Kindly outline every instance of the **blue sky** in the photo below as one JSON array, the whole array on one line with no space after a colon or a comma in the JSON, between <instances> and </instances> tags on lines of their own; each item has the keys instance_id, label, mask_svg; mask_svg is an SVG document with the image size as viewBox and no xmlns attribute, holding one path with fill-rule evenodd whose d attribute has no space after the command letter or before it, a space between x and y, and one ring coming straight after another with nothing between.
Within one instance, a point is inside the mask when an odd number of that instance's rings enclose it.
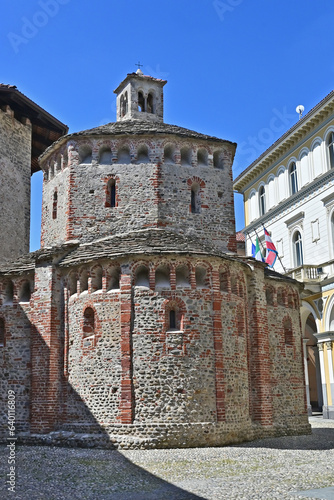
<instances>
[{"instance_id":1,"label":"blue sky","mask_svg":"<svg viewBox=\"0 0 334 500\"><path fill-rule=\"evenodd\" d=\"M322 0L255 0L176 0L142 1L118 0L5 0L2 5L1 34L2 82L16 85L19 90L69 126L71 133L115 120L115 96L112 92L128 73L136 70L135 62L141 61L144 73L169 80L165 90L165 122L182 126L236 142L238 146L233 172L235 177L298 120L296 106L303 103L306 112L334 88L333 30L334 2ZM41 189L41 174L34 174L32 181L32 214L31 249L39 248ZM237 195L236 208L236 229L243 228L242 200Z\"/></svg>"}]
</instances>

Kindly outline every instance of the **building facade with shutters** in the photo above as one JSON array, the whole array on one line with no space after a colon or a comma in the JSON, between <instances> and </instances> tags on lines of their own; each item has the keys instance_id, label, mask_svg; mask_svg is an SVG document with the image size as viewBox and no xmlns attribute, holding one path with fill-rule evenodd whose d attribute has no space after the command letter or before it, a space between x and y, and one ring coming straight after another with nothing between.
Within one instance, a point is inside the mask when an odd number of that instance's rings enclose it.
<instances>
[{"instance_id":1,"label":"building facade with shutters","mask_svg":"<svg viewBox=\"0 0 334 500\"><path fill-rule=\"evenodd\" d=\"M323 411L324 418L334 418L334 379L333 362L334 320L334 92L331 92L244 171L238 177L234 182L234 190L243 194L245 211L246 254L250 256L252 242L255 243L257 234L263 243L263 224L270 233L279 255L274 269L305 284L301 297L301 316L304 341L305 372L309 414L314 408Z\"/></svg>"},{"instance_id":2,"label":"building facade with shutters","mask_svg":"<svg viewBox=\"0 0 334 500\"><path fill-rule=\"evenodd\" d=\"M21 441L125 447L177 447L221 445L259 437L309 432L305 395L299 309L299 283L270 271L261 263L237 254L232 183L232 164L237 144L163 122L163 88L166 82L145 75L139 70L128 75L117 89L117 122L61 137L40 156L40 166L44 174L41 243L41 249L1 265L0 344L1 398L4 403L9 389L15 392L18 437ZM6 414L1 414L2 437L6 437ZM278 303L277 295L287 299Z\"/></svg>"}]
</instances>

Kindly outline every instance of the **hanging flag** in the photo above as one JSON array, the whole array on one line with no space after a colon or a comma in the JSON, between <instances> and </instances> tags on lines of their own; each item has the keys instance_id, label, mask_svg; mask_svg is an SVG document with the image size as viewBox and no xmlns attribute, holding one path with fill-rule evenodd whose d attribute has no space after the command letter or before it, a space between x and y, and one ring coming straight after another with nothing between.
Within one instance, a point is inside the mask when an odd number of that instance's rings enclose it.
<instances>
[{"instance_id":1,"label":"hanging flag","mask_svg":"<svg viewBox=\"0 0 334 500\"><path fill-rule=\"evenodd\" d=\"M276 261L278 254L277 250L271 239L269 232L264 228L265 240L267 252L266 253L266 257L265 262L270 266L268 267L273 267Z\"/></svg>"},{"instance_id":2,"label":"hanging flag","mask_svg":"<svg viewBox=\"0 0 334 500\"><path fill-rule=\"evenodd\" d=\"M264 262L264 261L260 248L260 246L258 238L256 238L256 244L255 246L252 242L252 256L257 260Z\"/></svg>"}]
</instances>

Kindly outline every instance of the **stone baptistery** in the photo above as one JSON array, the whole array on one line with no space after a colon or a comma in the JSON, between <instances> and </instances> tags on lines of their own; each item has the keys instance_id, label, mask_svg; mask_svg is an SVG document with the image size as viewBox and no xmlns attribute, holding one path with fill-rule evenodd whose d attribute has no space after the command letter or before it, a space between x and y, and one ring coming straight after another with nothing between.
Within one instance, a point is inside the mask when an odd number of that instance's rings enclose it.
<instances>
[{"instance_id":1,"label":"stone baptistery","mask_svg":"<svg viewBox=\"0 0 334 500\"><path fill-rule=\"evenodd\" d=\"M20 377L16 380L19 437L22 441L130 448L216 446L260 437L309 432L305 403L302 348L299 314L299 285L295 281L268 270L263 263L237 255L232 182L232 165L236 148L234 143L163 122L163 89L166 81L147 76L139 70L129 74L117 88L117 122L62 136L40 156L40 167L44 171L41 249L1 268L0 276L2 295L0 314L5 336L0 372L8 373L6 389L15 377L15 356L21 353Z\"/></svg>"}]
</instances>

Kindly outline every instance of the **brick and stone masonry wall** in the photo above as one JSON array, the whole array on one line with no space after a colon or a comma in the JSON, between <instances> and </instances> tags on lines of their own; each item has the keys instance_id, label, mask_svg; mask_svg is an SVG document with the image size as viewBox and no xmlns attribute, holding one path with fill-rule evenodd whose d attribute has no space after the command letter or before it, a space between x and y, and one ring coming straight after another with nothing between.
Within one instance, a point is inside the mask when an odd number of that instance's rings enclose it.
<instances>
[{"instance_id":1,"label":"brick and stone masonry wall","mask_svg":"<svg viewBox=\"0 0 334 500\"><path fill-rule=\"evenodd\" d=\"M122 138L118 140L104 139L93 141L82 140L77 142L72 141L68 142L68 155L69 167L54 173L54 158L44 158L42 166L45 176L43 202L42 245L49 246L69 240L78 238L82 241L91 241L97 238L150 227L167 227L176 232L194 235L204 240L213 241L224 251L236 251L231 165L232 163L231 152L220 145L207 148L208 164L199 166L197 160L197 150L204 147L202 143L176 140L172 143L149 137L141 140L131 140ZM201 184L199 213L190 213L192 183ZM116 183L116 206L112 208L108 202L107 188L109 180ZM174 158L175 164L163 163L164 147L171 144L175 149ZM130 154L129 163L117 163L124 161L117 156L123 147L128 147ZM188 148L191 165L181 165L181 149ZM220 150L219 161L222 168L213 168L213 154L219 146ZM58 198L57 220L53 218L53 197L56 190ZM109 147L110 157L107 164L102 163L101 152ZM147 147L148 155L146 160L142 158L138 160L138 155L142 147ZM91 151L91 155L84 158L83 150ZM59 151L54 152L56 158Z\"/></svg>"},{"instance_id":2,"label":"brick and stone masonry wall","mask_svg":"<svg viewBox=\"0 0 334 500\"><path fill-rule=\"evenodd\" d=\"M31 164L31 125L28 119L24 124L15 119L12 111L8 106L7 111L0 110L0 174L1 178L0 189L1 208L0 215L0 225L2 233L7 237L2 238L0 252L0 261L6 259L12 259L29 251L30 213L30 186Z\"/></svg>"}]
</instances>

